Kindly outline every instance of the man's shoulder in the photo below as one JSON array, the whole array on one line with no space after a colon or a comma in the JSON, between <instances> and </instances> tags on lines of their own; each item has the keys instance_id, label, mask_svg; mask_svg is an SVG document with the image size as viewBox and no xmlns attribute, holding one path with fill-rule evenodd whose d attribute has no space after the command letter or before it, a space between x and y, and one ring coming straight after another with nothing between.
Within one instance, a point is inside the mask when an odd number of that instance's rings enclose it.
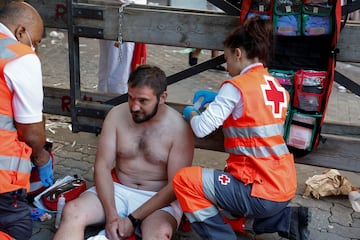
<instances>
[{"instance_id":1,"label":"man's shoulder","mask_svg":"<svg viewBox=\"0 0 360 240\"><path fill-rule=\"evenodd\" d=\"M182 131L186 128L189 128L189 126L183 117L181 113L174 108L170 106L167 106L166 122L171 126L172 131Z\"/></svg>"},{"instance_id":2,"label":"man's shoulder","mask_svg":"<svg viewBox=\"0 0 360 240\"><path fill-rule=\"evenodd\" d=\"M181 114L174 108L168 105L166 105L167 111L167 117L170 119L178 121L182 121L183 122L184 120Z\"/></svg>"},{"instance_id":3,"label":"man's shoulder","mask_svg":"<svg viewBox=\"0 0 360 240\"><path fill-rule=\"evenodd\" d=\"M122 104L115 105L115 106L111 108L110 112L115 113L121 113L127 111L128 111L128 107L127 103L120 103Z\"/></svg>"},{"instance_id":4,"label":"man's shoulder","mask_svg":"<svg viewBox=\"0 0 360 240\"><path fill-rule=\"evenodd\" d=\"M118 122L127 115L124 115L130 112L129 111L127 105L123 104L119 104L111 108L108 112L105 118L109 121L109 120L114 119L116 119L116 122Z\"/></svg>"}]
</instances>

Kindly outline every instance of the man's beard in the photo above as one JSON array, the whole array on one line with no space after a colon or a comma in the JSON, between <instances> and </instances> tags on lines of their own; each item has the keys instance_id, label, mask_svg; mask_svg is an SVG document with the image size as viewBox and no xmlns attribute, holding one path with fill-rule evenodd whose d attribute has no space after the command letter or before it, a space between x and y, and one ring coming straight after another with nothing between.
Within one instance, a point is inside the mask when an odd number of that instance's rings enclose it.
<instances>
[{"instance_id":1,"label":"man's beard","mask_svg":"<svg viewBox=\"0 0 360 240\"><path fill-rule=\"evenodd\" d=\"M142 123L147 121L153 118L156 114L157 113L159 104L157 103L154 108L152 112L149 114L142 117L139 116L140 111L132 112L131 111L133 120L135 123Z\"/></svg>"}]
</instances>

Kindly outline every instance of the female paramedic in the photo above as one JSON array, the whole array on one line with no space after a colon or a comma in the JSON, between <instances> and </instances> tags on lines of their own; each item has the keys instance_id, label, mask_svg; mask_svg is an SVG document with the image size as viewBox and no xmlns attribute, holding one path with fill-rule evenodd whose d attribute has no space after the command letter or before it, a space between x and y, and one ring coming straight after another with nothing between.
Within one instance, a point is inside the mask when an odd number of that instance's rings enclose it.
<instances>
[{"instance_id":1,"label":"female paramedic","mask_svg":"<svg viewBox=\"0 0 360 240\"><path fill-rule=\"evenodd\" d=\"M204 239L236 239L236 231L245 232L255 234L277 232L280 236L292 239L308 239L308 220L310 215L307 207L288 207L288 204L295 194L297 185L296 174L293 156L288 150L283 138L283 130L289 98L287 91L281 86L277 80L268 73L266 67L274 37L270 21L255 17L247 20L227 37L224 42L224 54L227 65L227 70L232 78L223 82L218 94L204 90L197 91L194 96L194 102L203 99L200 105L202 109L206 103L210 103L202 113L194 106L189 106L184 109L183 114L186 120L190 121L194 134L198 137L203 137L214 131L221 126L224 136L224 149L229 154L225 170L206 169L196 166L184 168L178 171L173 180L173 187L180 204L193 229Z\"/></svg>"}]
</instances>

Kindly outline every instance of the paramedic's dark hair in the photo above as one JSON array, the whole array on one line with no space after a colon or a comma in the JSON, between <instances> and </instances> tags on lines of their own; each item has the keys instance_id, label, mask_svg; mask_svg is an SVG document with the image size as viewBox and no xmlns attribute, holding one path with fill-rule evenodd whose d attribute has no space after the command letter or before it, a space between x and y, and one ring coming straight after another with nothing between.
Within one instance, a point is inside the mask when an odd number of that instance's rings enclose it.
<instances>
[{"instance_id":1,"label":"paramedic's dark hair","mask_svg":"<svg viewBox=\"0 0 360 240\"><path fill-rule=\"evenodd\" d=\"M223 43L225 48L229 48L233 50L236 48L241 48L245 50L248 58L251 59L258 57L261 62L267 67L272 47L274 41L273 28L271 21L262 19L257 16L248 19L240 26L233 30L227 37Z\"/></svg>"},{"instance_id":2,"label":"paramedic's dark hair","mask_svg":"<svg viewBox=\"0 0 360 240\"><path fill-rule=\"evenodd\" d=\"M137 87L141 87L145 86L149 87L153 89L155 95L159 98L162 93L167 90L167 79L165 74L163 70L162 70L158 67L152 65L144 64L146 65L141 65L136 68L130 75L128 82L128 87L130 88Z\"/></svg>"},{"instance_id":3,"label":"paramedic's dark hair","mask_svg":"<svg viewBox=\"0 0 360 240\"><path fill-rule=\"evenodd\" d=\"M11 1L7 0L9 1L6 1L3 7L0 7L0 20L5 26L14 25L16 28L18 23L17 19L22 19L22 23L27 23L27 27L34 23L37 19L34 19L34 15L29 13L28 11L24 10L24 7L19 0Z\"/></svg>"}]
</instances>

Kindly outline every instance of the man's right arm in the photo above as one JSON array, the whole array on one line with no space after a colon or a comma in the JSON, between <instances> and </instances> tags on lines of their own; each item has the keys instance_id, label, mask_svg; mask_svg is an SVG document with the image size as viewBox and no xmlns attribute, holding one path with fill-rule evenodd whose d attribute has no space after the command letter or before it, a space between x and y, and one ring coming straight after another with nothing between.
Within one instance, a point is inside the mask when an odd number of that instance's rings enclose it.
<instances>
[{"instance_id":1,"label":"man's right arm","mask_svg":"<svg viewBox=\"0 0 360 240\"><path fill-rule=\"evenodd\" d=\"M105 119L103 123L102 130L99 139L97 152L95 161L94 172L94 179L96 187L97 193L105 211L106 229L108 229L108 224L109 224L116 219L118 219L118 215L116 209L114 195L114 191L113 182L111 174L111 171L114 165L116 158L116 125L119 120L115 116L116 112L113 108L108 114Z\"/></svg>"}]
</instances>

